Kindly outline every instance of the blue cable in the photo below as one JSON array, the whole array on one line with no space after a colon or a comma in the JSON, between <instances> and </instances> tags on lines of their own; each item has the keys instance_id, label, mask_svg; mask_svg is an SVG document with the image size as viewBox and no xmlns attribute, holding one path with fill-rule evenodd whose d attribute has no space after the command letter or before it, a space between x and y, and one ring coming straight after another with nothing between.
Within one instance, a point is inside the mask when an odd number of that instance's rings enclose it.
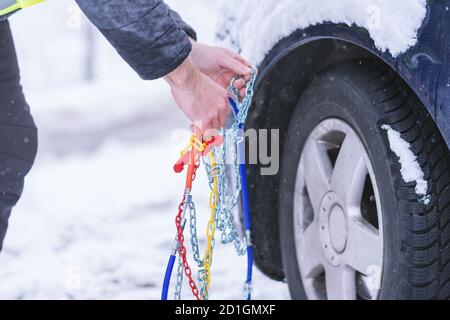
<instances>
[{"instance_id":1,"label":"blue cable","mask_svg":"<svg viewBox=\"0 0 450 320\"><path fill-rule=\"evenodd\" d=\"M248 193L248 187L246 171L245 158L245 148L244 139L241 140L238 147L238 152L240 167L239 167L242 190L241 189L243 211L244 215L244 225L246 232L247 237L251 237L251 220L249 200ZM248 239L249 243L247 247L247 274L246 285L250 287L252 283L253 265L253 250L251 242L251 239ZM231 98L229 98L230 105L236 118L239 111L237 107L236 102ZM251 300L251 294L250 290L247 290L248 295L246 298L247 300ZM239 130L245 128L243 123L239 125Z\"/></svg>"},{"instance_id":2,"label":"blue cable","mask_svg":"<svg viewBox=\"0 0 450 320\"><path fill-rule=\"evenodd\" d=\"M235 117L238 115L239 109L238 109L236 104L234 100L230 97L229 98L228 97L229 101L229 102L232 109L233 113Z\"/></svg>"},{"instance_id":3,"label":"blue cable","mask_svg":"<svg viewBox=\"0 0 450 320\"><path fill-rule=\"evenodd\" d=\"M244 225L247 233L247 237L250 237L251 224L250 215L250 211L248 193L248 188L246 172L246 164L240 164L240 173L242 189L242 200L244 216ZM251 287L252 279L253 255L253 249L251 243L251 239L248 239L249 243L247 247L247 277L246 284ZM249 290L248 293L247 300L251 300L251 295ZM240 143L243 144L243 142Z\"/></svg>"},{"instance_id":4,"label":"blue cable","mask_svg":"<svg viewBox=\"0 0 450 320\"><path fill-rule=\"evenodd\" d=\"M162 301L168 300L168 295L170 284L171 277L173 270L176 258L176 256L175 255L171 255L169 259L165 275L162 292L161 299Z\"/></svg>"}]
</instances>

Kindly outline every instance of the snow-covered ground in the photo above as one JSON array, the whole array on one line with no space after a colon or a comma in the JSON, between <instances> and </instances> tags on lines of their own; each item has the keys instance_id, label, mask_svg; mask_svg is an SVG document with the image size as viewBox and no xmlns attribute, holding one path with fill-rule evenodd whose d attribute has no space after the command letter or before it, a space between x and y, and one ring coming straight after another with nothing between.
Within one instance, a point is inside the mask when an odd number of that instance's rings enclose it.
<instances>
[{"instance_id":1,"label":"snow-covered ground","mask_svg":"<svg viewBox=\"0 0 450 320\"><path fill-rule=\"evenodd\" d=\"M175 231L174 220L183 185L183 177L173 174L172 167L175 157L185 140L179 138L186 135L187 122L173 104L167 86L161 81L149 83L140 80L99 35L95 32L95 80L88 82L83 80L86 23L70 0L53 0L18 14L11 19L22 69L24 88L40 131L40 148L34 169L27 178L24 196L13 213L3 252L0 256L0 299L158 299L166 262ZM212 272L211 299L241 299L245 274L245 258L237 258L232 248L219 245L216 250ZM206 0L185 1L169 0L170 5L198 30L202 41L212 43L218 9L214 2ZM268 299L290 298L285 285L270 280L256 271L255 298ZM208 192L205 177L201 174L196 184L194 195L202 223L198 230L204 230L206 225ZM184 297L191 298L186 288Z\"/></svg>"}]
</instances>

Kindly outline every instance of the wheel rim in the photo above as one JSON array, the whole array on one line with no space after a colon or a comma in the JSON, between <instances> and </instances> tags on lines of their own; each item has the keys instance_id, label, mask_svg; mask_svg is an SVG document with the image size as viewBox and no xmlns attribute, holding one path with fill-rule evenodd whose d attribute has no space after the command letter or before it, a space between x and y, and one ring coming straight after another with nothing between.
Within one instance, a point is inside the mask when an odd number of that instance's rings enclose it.
<instances>
[{"instance_id":1,"label":"wheel rim","mask_svg":"<svg viewBox=\"0 0 450 320\"><path fill-rule=\"evenodd\" d=\"M377 184L369 157L359 137L353 129L341 119L327 119L319 124L308 137L299 162L294 193L294 225L297 259L302 282L308 299L378 299L382 277L383 253L383 244L382 215Z\"/></svg>"}]
</instances>

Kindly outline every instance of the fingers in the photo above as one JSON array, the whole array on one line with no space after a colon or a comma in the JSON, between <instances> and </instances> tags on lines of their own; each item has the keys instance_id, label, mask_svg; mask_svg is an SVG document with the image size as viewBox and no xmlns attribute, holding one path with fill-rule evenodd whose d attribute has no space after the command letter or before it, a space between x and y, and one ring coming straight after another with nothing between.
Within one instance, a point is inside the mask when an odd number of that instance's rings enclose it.
<instances>
[{"instance_id":1,"label":"fingers","mask_svg":"<svg viewBox=\"0 0 450 320\"><path fill-rule=\"evenodd\" d=\"M211 128L208 129L215 129L217 130L221 128L222 127L220 119L220 116L216 117L216 118L212 120L211 124L212 124Z\"/></svg>"},{"instance_id":2,"label":"fingers","mask_svg":"<svg viewBox=\"0 0 450 320\"><path fill-rule=\"evenodd\" d=\"M231 111L229 105L228 98L227 96L226 105L225 109L220 112L219 116L220 128L222 128L226 127L227 122L228 118L228 116L230 112Z\"/></svg>"},{"instance_id":3,"label":"fingers","mask_svg":"<svg viewBox=\"0 0 450 320\"><path fill-rule=\"evenodd\" d=\"M219 122L218 120L214 120L214 122L194 122L196 123L191 125L191 130L194 136L198 138L199 140L204 141L208 141L219 131L214 127L219 127Z\"/></svg>"},{"instance_id":4,"label":"fingers","mask_svg":"<svg viewBox=\"0 0 450 320\"><path fill-rule=\"evenodd\" d=\"M238 60L240 62L246 66L249 67L251 67L251 63L247 61L247 60L237 53L233 51L228 49L224 49L225 53L234 59Z\"/></svg>"},{"instance_id":5,"label":"fingers","mask_svg":"<svg viewBox=\"0 0 450 320\"><path fill-rule=\"evenodd\" d=\"M218 111L215 124L219 125L216 127L212 127L215 129L219 129L225 127L227 121L228 115L230 111L228 101L228 95L225 91L222 99L223 100L219 102L218 106Z\"/></svg>"},{"instance_id":6,"label":"fingers","mask_svg":"<svg viewBox=\"0 0 450 320\"><path fill-rule=\"evenodd\" d=\"M217 129L223 127L218 123L220 123L219 119L217 119L212 122L206 123L203 125L201 130L197 125L192 124L191 126L191 130L194 136L195 136L202 141L210 141L213 136L217 136L219 133L219 129Z\"/></svg>"},{"instance_id":7,"label":"fingers","mask_svg":"<svg viewBox=\"0 0 450 320\"><path fill-rule=\"evenodd\" d=\"M258 74L258 71L256 67L252 66L252 64L240 55L237 53L231 50L227 49L223 49L226 54L232 58L238 61L242 64L250 68L250 72L244 75L242 74L238 74L244 77L242 78L247 82L249 81L251 77L251 72L253 68Z\"/></svg>"},{"instance_id":8,"label":"fingers","mask_svg":"<svg viewBox=\"0 0 450 320\"><path fill-rule=\"evenodd\" d=\"M238 97L232 97L238 99L244 97L246 93L247 85L248 80L244 79L245 78L240 78L233 83L234 88L238 90L236 91L240 94L239 95Z\"/></svg>"},{"instance_id":9,"label":"fingers","mask_svg":"<svg viewBox=\"0 0 450 320\"><path fill-rule=\"evenodd\" d=\"M198 139L202 140L202 134L203 130L201 126L201 122L200 122L197 121L192 124L191 125L191 129L193 136L194 136Z\"/></svg>"},{"instance_id":10,"label":"fingers","mask_svg":"<svg viewBox=\"0 0 450 320\"><path fill-rule=\"evenodd\" d=\"M243 77L251 75L252 69L237 59L234 58L227 54L224 54L221 59L223 61L221 61L224 67L229 69L235 73L236 74Z\"/></svg>"},{"instance_id":11,"label":"fingers","mask_svg":"<svg viewBox=\"0 0 450 320\"><path fill-rule=\"evenodd\" d=\"M245 89L247 84L251 78L252 68L250 63L238 54L228 49L223 49L226 54L223 63L225 67L231 70L231 72L236 74L242 77L234 82L234 87L238 90L241 97L245 95L246 91Z\"/></svg>"},{"instance_id":12,"label":"fingers","mask_svg":"<svg viewBox=\"0 0 450 320\"><path fill-rule=\"evenodd\" d=\"M225 94L222 99L218 101L215 105L211 105L209 108L210 111L203 121L195 121L191 126L191 130L196 137L200 138L204 141L208 141L215 135L219 134L218 130L226 126L227 121L229 112L230 112L228 104L228 96Z\"/></svg>"},{"instance_id":13,"label":"fingers","mask_svg":"<svg viewBox=\"0 0 450 320\"><path fill-rule=\"evenodd\" d=\"M185 88L175 87L172 88L172 94L175 100L178 105L193 123L191 127L192 132L197 136L207 139L211 137L211 129L216 130L223 128L226 124L229 112L230 112L227 90L199 71L193 81L196 84ZM240 87L244 84L240 82Z\"/></svg>"},{"instance_id":14,"label":"fingers","mask_svg":"<svg viewBox=\"0 0 450 320\"><path fill-rule=\"evenodd\" d=\"M234 87L239 90L246 87L247 80L246 80L242 78L237 80L234 83Z\"/></svg>"}]
</instances>

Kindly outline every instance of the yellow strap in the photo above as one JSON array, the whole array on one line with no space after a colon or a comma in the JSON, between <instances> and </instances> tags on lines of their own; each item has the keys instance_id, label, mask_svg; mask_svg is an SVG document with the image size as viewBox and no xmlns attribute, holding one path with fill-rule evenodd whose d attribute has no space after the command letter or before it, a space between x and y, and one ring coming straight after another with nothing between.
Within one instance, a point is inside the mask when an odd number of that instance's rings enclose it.
<instances>
[{"instance_id":1,"label":"yellow strap","mask_svg":"<svg viewBox=\"0 0 450 320\"><path fill-rule=\"evenodd\" d=\"M197 151L201 153L206 149L207 145L208 144L204 143L195 136L193 135L190 140L189 144L181 153L181 157L182 157L194 147Z\"/></svg>"},{"instance_id":2,"label":"yellow strap","mask_svg":"<svg viewBox=\"0 0 450 320\"><path fill-rule=\"evenodd\" d=\"M0 16L2 16L13 12L20 9L24 9L31 6L39 3L44 1L46 0L16 0L16 3L6 8L0 10Z\"/></svg>"},{"instance_id":3,"label":"yellow strap","mask_svg":"<svg viewBox=\"0 0 450 320\"><path fill-rule=\"evenodd\" d=\"M205 291L203 292L204 296L201 298L206 301L208 291L209 291L211 279L211 268L213 257L213 243L215 235L216 228L215 219L215 213L218 202L219 195L218 190L218 179L217 175L213 175L213 180L212 189L210 195L210 204L211 214L210 219L207 226L207 246L205 250L204 259L204 275L203 280L205 284ZM210 160L210 164L212 168L216 168L217 164L214 152L211 152L208 156Z\"/></svg>"}]
</instances>

